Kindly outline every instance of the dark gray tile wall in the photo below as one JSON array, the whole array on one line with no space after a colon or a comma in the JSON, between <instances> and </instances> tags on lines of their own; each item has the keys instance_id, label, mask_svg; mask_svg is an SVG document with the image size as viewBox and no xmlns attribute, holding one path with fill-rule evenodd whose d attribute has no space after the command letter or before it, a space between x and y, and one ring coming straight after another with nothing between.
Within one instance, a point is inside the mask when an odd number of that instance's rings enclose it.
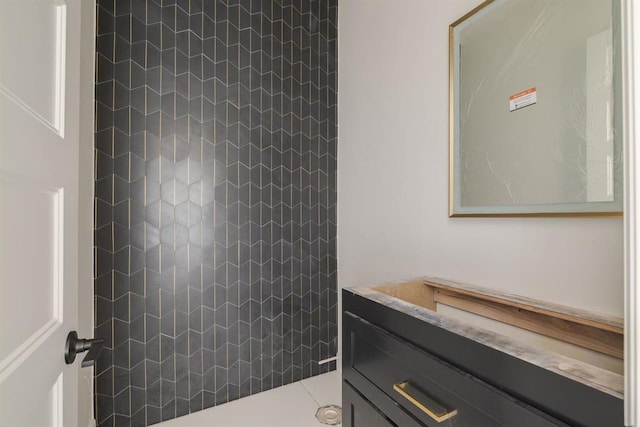
<instances>
[{"instance_id":1,"label":"dark gray tile wall","mask_svg":"<svg viewBox=\"0 0 640 427\"><path fill-rule=\"evenodd\" d=\"M99 426L145 426L335 369L335 363L318 365L318 361L335 355L337 343L336 227L336 75L337 0L98 0L96 111L95 251L96 336L106 338L106 346L96 365L96 413Z\"/></svg>"}]
</instances>

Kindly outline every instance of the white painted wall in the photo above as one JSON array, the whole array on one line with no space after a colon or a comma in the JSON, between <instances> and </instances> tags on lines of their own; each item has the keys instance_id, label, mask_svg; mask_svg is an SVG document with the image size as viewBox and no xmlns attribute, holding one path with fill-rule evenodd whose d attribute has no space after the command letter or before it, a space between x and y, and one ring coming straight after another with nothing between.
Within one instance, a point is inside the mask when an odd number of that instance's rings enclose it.
<instances>
[{"instance_id":1,"label":"white painted wall","mask_svg":"<svg viewBox=\"0 0 640 427\"><path fill-rule=\"evenodd\" d=\"M614 315L623 314L623 224L621 218L448 218L448 25L477 5L480 0L341 0L339 15L338 279L341 287L365 285L424 275L439 276Z\"/></svg>"},{"instance_id":2,"label":"white painted wall","mask_svg":"<svg viewBox=\"0 0 640 427\"><path fill-rule=\"evenodd\" d=\"M94 95L95 85L94 81L95 35L95 0L84 0L81 4L82 23L81 32L80 87L80 128L79 165L78 244L78 332L80 337L93 337L94 314L93 291L93 240L94 166L93 162L94 152ZM78 423L79 427L94 426L95 422L93 415L93 368L82 368L80 362L76 361L78 372Z\"/></svg>"}]
</instances>

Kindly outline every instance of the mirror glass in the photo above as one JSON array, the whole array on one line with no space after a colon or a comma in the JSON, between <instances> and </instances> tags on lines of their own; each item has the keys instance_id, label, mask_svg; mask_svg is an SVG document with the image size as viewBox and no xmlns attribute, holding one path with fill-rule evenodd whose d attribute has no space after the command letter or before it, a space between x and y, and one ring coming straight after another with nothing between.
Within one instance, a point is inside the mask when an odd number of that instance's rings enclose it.
<instances>
[{"instance_id":1,"label":"mirror glass","mask_svg":"<svg viewBox=\"0 0 640 427\"><path fill-rule=\"evenodd\" d=\"M622 210L622 155L620 111L619 40L618 10L617 0L495 0L486 2L450 26L451 110L451 151L450 216L503 215L619 215Z\"/></svg>"}]
</instances>

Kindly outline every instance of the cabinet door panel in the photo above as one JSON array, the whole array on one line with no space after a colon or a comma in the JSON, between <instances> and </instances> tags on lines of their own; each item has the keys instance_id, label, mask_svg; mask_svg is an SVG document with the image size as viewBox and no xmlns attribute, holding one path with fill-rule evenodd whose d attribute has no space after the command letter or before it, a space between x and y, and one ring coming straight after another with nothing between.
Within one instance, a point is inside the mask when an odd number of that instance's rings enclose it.
<instances>
[{"instance_id":1,"label":"cabinet door panel","mask_svg":"<svg viewBox=\"0 0 640 427\"><path fill-rule=\"evenodd\" d=\"M345 427L398 427L389 420L376 408L345 382L343 382L343 421L342 425Z\"/></svg>"}]
</instances>

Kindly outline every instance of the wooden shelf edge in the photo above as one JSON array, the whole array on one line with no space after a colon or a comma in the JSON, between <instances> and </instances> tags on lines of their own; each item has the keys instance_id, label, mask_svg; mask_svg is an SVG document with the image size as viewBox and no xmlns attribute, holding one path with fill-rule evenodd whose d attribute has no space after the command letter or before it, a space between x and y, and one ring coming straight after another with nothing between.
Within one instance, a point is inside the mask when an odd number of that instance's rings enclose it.
<instances>
[{"instance_id":1,"label":"wooden shelf edge","mask_svg":"<svg viewBox=\"0 0 640 427\"><path fill-rule=\"evenodd\" d=\"M424 278L424 284L428 287L443 289L457 294L473 296L479 299L494 302L508 306L519 308L527 311L534 312L580 324L616 333L623 334L624 319L617 317L604 315L544 301L537 300L490 289L478 287L436 278Z\"/></svg>"},{"instance_id":2,"label":"wooden shelf edge","mask_svg":"<svg viewBox=\"0 0 640 427\"><path fill-rule=\"evenodd\" d=\"M470 286L458 283L429 278L422 282L428 290L425 295L433 295L433 304L439 303L551 337L621 359L623 358L623 343L624 339L623 320L615 317L601 315L545 302Z\"/></svg>"}]
</instances>

